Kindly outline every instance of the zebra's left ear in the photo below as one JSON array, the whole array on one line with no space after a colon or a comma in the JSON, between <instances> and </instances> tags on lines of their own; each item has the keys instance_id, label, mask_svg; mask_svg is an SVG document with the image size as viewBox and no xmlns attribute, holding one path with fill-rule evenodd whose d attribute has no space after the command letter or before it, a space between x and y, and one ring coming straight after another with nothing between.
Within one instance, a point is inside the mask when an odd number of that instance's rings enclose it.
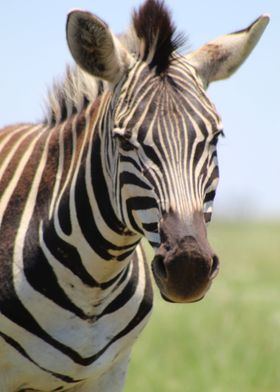
<instances>
[{"instance_id":1,"label":"zebra's left ear","mask_svg":"<svg viewBox=\"0 0 280 392\"><path fill-rule=\"evenodd\" d=\"M68 16L66 28L67 40L70 51L77 64L85 71L94 76L112 83L117 82L130 66L132 58L128 51L123 47L118 38L113 35L106 23L94 15L86 11L74 10Z\"/></svg>"},{"instance_id":2,"label":"zebra's left ear","mask_svg":"<svg viewBox=\"0 0 280 392\"><path fill-rule=\"evenodd\" d=\"M186 55L187 60L195 67L202 80L205 87L206 88L211 82L227 78L233 74L246 59L254 48L259 40L269 22L269 16L265 15L260 17L246 29L220 37L215 40L208 43L192 53Z\"/></svg>"}]
</instances>

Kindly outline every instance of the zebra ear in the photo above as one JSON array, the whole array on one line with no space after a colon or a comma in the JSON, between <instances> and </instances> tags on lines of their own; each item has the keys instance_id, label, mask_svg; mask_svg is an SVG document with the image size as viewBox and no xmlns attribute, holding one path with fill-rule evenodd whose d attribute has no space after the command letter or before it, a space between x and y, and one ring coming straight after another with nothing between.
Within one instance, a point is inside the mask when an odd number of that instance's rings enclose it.
<instances>
[{"instance_id":1,"label":"zebra ear","mask_svg":"<svg viewBox=\"0 0 280 392\"><path fill-rule=\"evenodd\" d=\"M269 16L264 15L260 17L246 29L223 36L212 41L195 51L186 55L187 60L195 67L202 80L205 87L207 87L211 82L227 78L233 74L246 59L254 48L259 40L269 22Z\"/></svg>"},{"instance_id":2,"label":"zebra ear","mask_svg":"<svg viewBox=\"0 0 280 392\"><path fill-rule=\"evenodd\" d=\"M94 76L112 83L117 82L126 71L131 63L131 56L127 50L122 46L120 42L111 32L107 24L94 15L88 12L78 10L74 10L68 14L66 30L68 46L73 57L77 64L85 71Z\"/></svg>"}]
</instances>

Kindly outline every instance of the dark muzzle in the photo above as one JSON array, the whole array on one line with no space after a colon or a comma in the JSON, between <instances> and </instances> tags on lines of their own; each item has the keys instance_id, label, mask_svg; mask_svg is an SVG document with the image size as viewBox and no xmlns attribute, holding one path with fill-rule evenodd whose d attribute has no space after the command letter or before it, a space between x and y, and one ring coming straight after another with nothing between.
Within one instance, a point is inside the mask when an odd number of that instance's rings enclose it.
<instances>
[{"instance_id":1,"label":"dark muzzle","mask_svg":"<svg viewBox=\"0 0 280 392\"><path fill-rule=\"evenodd\" d=\"M155 256L152 263L152 269L157 284L164 299L174 302L194 302L203 298L210 287L213 280L217 274L219 269L219 264L218 257L212 251L208 243L205 229L202 234L199 230L193 230L197 235L185 235L184 237L176 236L176 230L168 234L166 231L166 225L163 225L164 232L163 239L164 239Z\"/></svg>"}]
</instances>

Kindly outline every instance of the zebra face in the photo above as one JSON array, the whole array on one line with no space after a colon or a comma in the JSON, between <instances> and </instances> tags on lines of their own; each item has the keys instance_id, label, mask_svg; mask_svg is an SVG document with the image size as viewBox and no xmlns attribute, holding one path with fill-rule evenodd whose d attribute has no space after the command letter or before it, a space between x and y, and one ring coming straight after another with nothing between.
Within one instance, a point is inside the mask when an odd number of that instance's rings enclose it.
<instances>
[{"instance_id":1,"label":"zebra face","mask_svg":"<svg viewBox=\"0 0 280 392\"><path fill-rule=\"evenodd\" d=\"M211 219L211 208L218 181L218 170L216 148L218 137L222 130L219 117L204 90L211 82L229 77L244 61L257 43L268 22L266 15L260 18L245 30L222 37L185 56L180 55L176 51L180 43L169 14L161 1L147 0L138 12L134 13L130 32L122 37L114 36L104 21L87 12L75 11L69 14L67 25L67 37L70 50L77 64L88 73L105 81L109 91L109 109L101 111L99 124L102 124L100 134L103 141L106 166L112 180L112 194L118 217L132 233L146 236L157 252L152 263L154 276L163 297L174 302L192 302L201 299L206 293L218 271L218 259L208 243L205 224Z\"/></svg>"},{"instance_id":2,"label":"zebra face","mask_svg":"<svg viewBox=\"0 0 280 392\"><path fill-rule=\"evenodd\" d=\"M202 298L210 286L212 280L217 275L219 263L207 240L206 223L210 221L212 204L218 182L217 143L222 128L219 116L205 93L201 83L194 70L183 57L176 56L165 77L158 75L144 63L137 63L130 71L121 88L117 87L116 92L117 97L114 103L114 123L113 136L116 140L115 150L118 162L115 166L119 168L115 181L118 185L119 193L119 210L127 227L145 236L156 250L156 254L152 264L155 279L164 298L178 302L190 302Z\"/></svg>"}]
</instances>

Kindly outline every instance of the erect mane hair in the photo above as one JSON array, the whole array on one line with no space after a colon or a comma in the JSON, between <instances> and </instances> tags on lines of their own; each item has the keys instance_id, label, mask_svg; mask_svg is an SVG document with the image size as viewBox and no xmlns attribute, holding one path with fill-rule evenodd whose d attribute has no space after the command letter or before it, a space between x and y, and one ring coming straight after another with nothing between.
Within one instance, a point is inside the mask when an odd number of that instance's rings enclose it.
<instances>
[{"instance_id":1,"label":"erect mane hair","mask_svg":"<svg viewBox=\"0 0 280 392\"><path fill-rule=\"evenodd\" d=\"M75 113L79 113L88 106L89 102L94 102L98 96L102 94L104 90L104 85L103 81L96 78L83 71L80 67L75 65L71 67L67 66L64 78L60 81L54 82L52 88L49 90L47 100L46 116L44 122L51 126L62 122Z\"/></svg>"},{"instance_id":2,"label":"erect mane hair","mask_svg":"<svg viewBox=\"0 0 280 392\"><path fill-rule=\"evenodd\" d=\"M162 0L146 0L144 4L136 11L134 11L132 18L132 26L128 32L117 37L133 56L147 62L151 68L153 68L158 75L164 74L172 61L174 52L184 43L184 36L181 34L176 34L176 29L171 19L169 11ZM47 102L46 115L44 122L51 126L62 122L75 113L79 113L86 108L88 104L94 102L108 87L107 83L90 75L84 71L78 66L66 67L65 77L61 81L53 83L53 87L49 90Z\"/></svg>"},{"instance_id":3,"label":"erect mane hair","mask_svg":"<svg viewBox=\"0 0 280 392\"><path fill-rule=\"evenodd\" d=\"M134 11L133 18L133 27L139 40L139 50L142 60L148 62L151 68L155 68L157 75L166 72L172 60L172 55L185 41L183 34L177 34L176 29L171 19L170 13L163 0L147 0L139 9L138 11Z\"/></svg>"}]
</instances>

